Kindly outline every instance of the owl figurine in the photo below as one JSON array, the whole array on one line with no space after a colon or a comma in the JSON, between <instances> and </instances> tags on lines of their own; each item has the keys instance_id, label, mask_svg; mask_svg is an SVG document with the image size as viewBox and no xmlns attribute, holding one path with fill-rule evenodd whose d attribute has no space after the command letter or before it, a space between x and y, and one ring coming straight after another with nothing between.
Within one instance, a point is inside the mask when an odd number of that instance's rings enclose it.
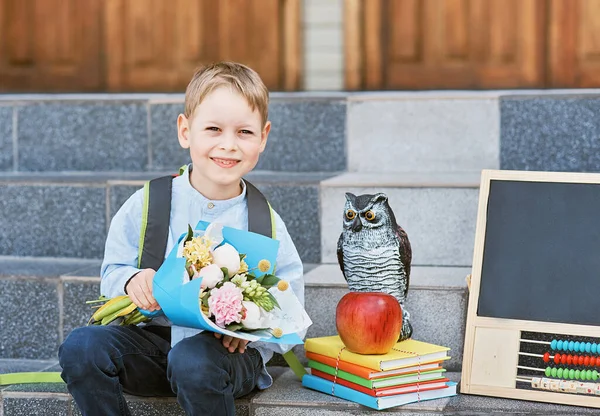
<instances>
[{"instance_id":1,"label":"owl figurine","mask_svg":"<svg viewBox=\"0 0 600 416\"><path fill-rule=\"evenodd\" d=\"M338 239L337 254L339 265L351 291L363 292L385 292L395 297L401 305L403 313L403 321L399 341L410 338L412 334L412 327L410 321L410 315L404 305L408 293L412 253L410 244L407 234L397 223L393 212L388 203L388 199L385 193L355 195L351 193L346 193L346 200L343 217L343 231Z\"/></svg>"}]
</instances>

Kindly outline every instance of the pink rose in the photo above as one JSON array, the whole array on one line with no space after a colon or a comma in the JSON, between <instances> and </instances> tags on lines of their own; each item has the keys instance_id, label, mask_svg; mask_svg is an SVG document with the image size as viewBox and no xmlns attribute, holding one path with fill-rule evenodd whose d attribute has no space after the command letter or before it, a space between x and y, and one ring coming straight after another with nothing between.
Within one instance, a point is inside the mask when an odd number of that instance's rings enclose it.
<instances>
[{"instance_id":1,"label":"pink rose","mask_svg":"<svg viewBox=\"0 0 600 416\"><path fill-rule=\"evenodd\" d=\"M210 296L208 300L209 308L209 312L215 316L216 325L223 328L227 325L233 322L241 322L242 316L241 312L243 307L243 291L233 283L229 282L225 282L221 288L213 288L210 292Z\"/></svg>"}]
</instances>

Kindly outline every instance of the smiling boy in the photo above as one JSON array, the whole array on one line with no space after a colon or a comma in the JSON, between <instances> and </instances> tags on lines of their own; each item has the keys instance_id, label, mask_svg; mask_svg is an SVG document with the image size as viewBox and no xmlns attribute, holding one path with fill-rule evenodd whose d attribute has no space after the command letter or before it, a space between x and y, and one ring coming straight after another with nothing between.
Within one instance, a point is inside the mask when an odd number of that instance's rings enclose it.
<instances>
[{"instance_id":1,"label":"smiling boy","mask_svg":"<svg viewBox=\"0 0 600 416\"><path fill-rule=\"evenodd\" d=\"M59 348L59 361L63 369L62 376L83 415L130 415L122 392L145 396L175 396L188 415L235 415L234 399L247 394L255 388L265 389L273 383L265 365L275 352L283 353L291 347L257 342L246 345L247 341L172 325L165 317L152 320L148 325L130 326L87 326L73 330ZM188 224L197 225L198 221L217 222L244 230L248 229L247 187L243 177L255 167L266 145L271 126L268 120L268 91L256 72L242 64L223 62L201 68L194 75L186 91L184 114L177 118L178 138L181 146L189 151L192 162L181 175L173 179L169 229L166 253L170 252L180 235L187 231ZM160 308L152 294L152 280L156 270L137 268L144 192L140 189L129 198L115 215L110 225L101 272L101 294L111 298L126 293L138 307L151 311ZM273 211L277 237L280 243L276 266L278 276L288 281L300 301L304 305L303 267L296 249L280 216Z\"/></svg>"}]
</instances>

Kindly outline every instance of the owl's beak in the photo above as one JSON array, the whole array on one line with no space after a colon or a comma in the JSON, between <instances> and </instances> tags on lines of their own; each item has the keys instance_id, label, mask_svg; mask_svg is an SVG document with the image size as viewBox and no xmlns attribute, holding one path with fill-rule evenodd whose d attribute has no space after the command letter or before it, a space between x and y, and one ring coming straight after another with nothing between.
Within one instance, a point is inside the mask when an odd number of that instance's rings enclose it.
<instances>
[{"instance_id":1,"label":"owl's beak","mask_svg":"<svg viewBox=\"0 0 600 416\"><path fill-rule=\"evenodd\" d=\"M357 232L361 230L362 228L362 224L358 216L352 221L351 227L352 231Z\"/></svg>"}]
</instances>

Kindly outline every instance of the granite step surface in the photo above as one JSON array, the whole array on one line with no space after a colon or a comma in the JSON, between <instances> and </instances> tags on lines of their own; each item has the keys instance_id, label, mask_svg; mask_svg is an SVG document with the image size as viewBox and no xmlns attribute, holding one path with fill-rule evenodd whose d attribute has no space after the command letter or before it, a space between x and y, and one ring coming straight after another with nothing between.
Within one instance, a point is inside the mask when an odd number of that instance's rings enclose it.
<instances>
[{"instance_id":1,"label":"granite step surface","mask_svg":"<svg viewBox=\"0 0 600 416\"><path fill-rule=\"evenodd\" d=\"M288 368L273 367L269 369L274 379L274 384L267 390L254 392L236 401L236 416L333 416L375 414L382 415L487 415L494 414L506 416L511 415L594 415L598 413L598 409L461 394L453 397L415 403L380 411L373 410L364 406L305 388L301 384L300 380ZM4 416L72 416L81 415L63 383L41 383L0 386L0 413ZM126 399L134 416L185 415L174 398L145 398L127 395ZM61 371L56 361L24 360L0 360L0 373L24 371ZM460 373L448 371L447 375L452 381L460 382Z\"/></svg>"},{"instance_id":2,"label":"granite step surface","mask_svg":"<svg viewBox=\"0 0 600 416\"><path fill-rule=\"evenodd\" d=\"M3 231L0 237L0 255L9 256L85 258L92 259L102 259L106 236L111 219L124 202L149 179L167 174L162 172L94 173L0 173L0 226ZM248 179L260 189L283 219L303 261L309 263L319 263L321 258L319 213L320 209L319 184L321 180L331 177L331 173L279 173L264 171L256 171L248 175Z\"/></svg>"},{"instance_id":3,"label":"granite step surface","mask_svg":"<svg viewBox=\"0 0 600 416\"><path fill-rule=\"evenodd\" d=\"M175 170L189 161L189 152L180 147L177 136L177 118L184 108L184 94L161 95L141 94L94 94L66 95L56 94L43 96L3 95L0 99L0 171L35 172L88 171L136 171ZM346 99L338 94L317 96L286 94L272 96L269 107L269 115L272 125L267 148L260 159L257 169L287 172L342 171L346 169Z\"/></svg>"},{"instance_id":4,"label":"granite step surface","mask_svg":"<svg viewBox=\"0 0 600 416\"><path fill-rule=\"evenodd\" d=\"M100 260L76 261L65 259L23 258L0 258L0 320L4 333L0 340L0 358L40 358L55 359L58 347L72 329L86 324L92 310L83 301L97 298L99 294L100 280L99 276ZM451 358L445 367L458 372L461 367L467 300L465 276L471 271L467 268L414 267L412 275L411 285L406 306L410 312L416 339L445 345L451 348ZM306 337L318 337L336 334L335 310L340 298L349 291L338 265L327 264L323 265L305 264L305 307L313 322ZM302 362L306 363L303 346L299 345L293 349ZM281 356L276 356L268 365L286 365ZM35 303L27 301L27 310L23 311L24 299L36 299Z\"/></svg>"}]
</instances>

